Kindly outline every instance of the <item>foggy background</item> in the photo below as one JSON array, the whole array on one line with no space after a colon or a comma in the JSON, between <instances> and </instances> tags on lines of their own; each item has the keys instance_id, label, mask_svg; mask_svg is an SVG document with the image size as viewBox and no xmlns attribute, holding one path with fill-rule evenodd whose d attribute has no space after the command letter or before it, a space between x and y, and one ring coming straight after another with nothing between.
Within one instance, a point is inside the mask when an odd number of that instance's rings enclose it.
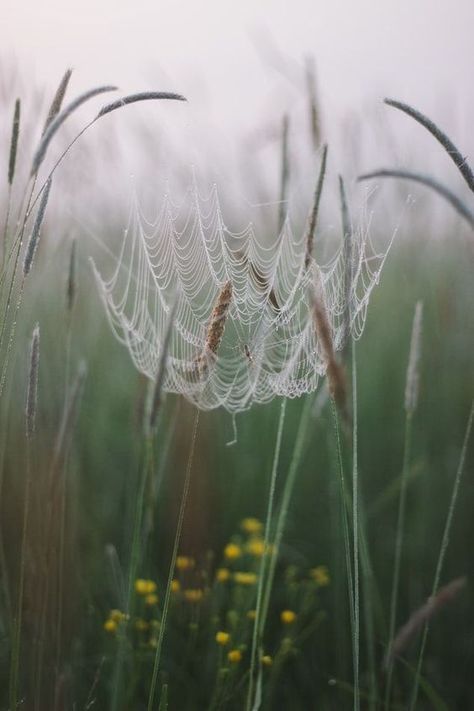
<instances>
[{"instance_id":1,"label":"foggy background","mask_svg":"<svg viewBox=\"0 0 474 711\"><path fill-rule=\"evenodd\" d=\"M96 190L91 195L90 158L100 152L102 158L94 168L102 206L109 199L125 203L130 192L130 175L140 182L141 196L167 190L165 179L183 186L194 170L204 186L216 181L227 202L249 208L248 219L253 219L252 205L278 201L282 115L288 114L291 165L289 207L297 213L310 199L319 156L311 150L305 62L314 61L321 139L330 143L329 171L343 173L351 187L358 173L381 167L404 167L432 173L463 193L464 187L440 147L414 122L382 104L384 95L410 103L439 123L466 154L473 153L472 121L474 114L474 95L472 91L474 3L470 0L447 3L430 0L335 0L331 2L269 0L230 2L225 0L201 2L108 0L73 2L50 0L42 3L2 0L2 107L10 113L16 94L27 103L35 86L35 118L40 101L43 113L65 68L74 68L68 94L69 98L92 86L116 83L123 94L148 89L176 91L186 95L189 104L141 104L116 113L97 125L73 152L84 168L63 166L63 179L69 169L74 173L76 202L67 206L72 211L83 189L88 200L98 199ZM74 119L78 128L95 114L95 105L86 105ZM392 199L396 185L382 188ZM416 189L423 199L430 200L423 188ZM405 186L400 195L402 203L410 189ZM113 192L111 188L111 165L114 169ZM98 106L115 97L111 93Z\"/></svg>"}]
</instances>

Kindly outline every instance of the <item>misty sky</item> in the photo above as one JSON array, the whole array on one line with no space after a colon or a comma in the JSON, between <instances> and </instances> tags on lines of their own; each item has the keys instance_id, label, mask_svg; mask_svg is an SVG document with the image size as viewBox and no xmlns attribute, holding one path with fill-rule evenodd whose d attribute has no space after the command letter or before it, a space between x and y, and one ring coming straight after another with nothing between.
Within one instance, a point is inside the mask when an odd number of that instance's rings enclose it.
<instances>
[{"instance_id":1,"label":"misty sky","mask_svg":"<svg viewBox=\"0 0 474 711\"><path fill-rule=\"evenodd\" d=\"M473 30L474 24L474 2L470 0L253 0L134 0L42 0L1 0L2 56L14 56L33 72L39 82L54 84L66 66L74 66L76 90L97 83L114 81L125 87L148 87L157 76L169 88L184 92L192 99L198 95L219 120L228 121L264 108L273 72L278 75L278 63L285 58L288 83L305 53L313 53L317 59L321 97L336 109L385 94L396 95L429 111L441 97L459 102L463 111L474 107L472 80L474 70Z\"/></svg>"},{"instance_id":2,"label":"misty sky","mask_svg":"<svg viewBox=\"0 0 474 711\"><path fill-rule=\"evenodd\" d=\"M380 100L386 95L407 101L437 120L467 154L473 154L474 77L474 0L242 0L80 0L1 0L2 57L7 60L2 71L14 62L40 86L49 88L43 100L47 103L65 68L75 68L69 92L72 96L92 85L117 83L124 92L147 89L183 92L190 102L186 105L135 108L128 113L129 120L118 117L121 137L138 114L150 126L154 137L161 135L161 153L153 161L167 177L173 172L174 152L166 165L162 146L179 145L185 166L224 165L235 174L255 171L239 142L256 132L280 126L282 113L288 111L292 118L294 151L305 118L304 56L313 55L316 61L319 96L324 114L325 138L332 145L333 165L351 177L383 160L382 141L389 133L383 125L379 135L373 131L374 115L388 123L402 151L385 155L405 166L429 168L430 157L439 158L444 171L447 159L419 129L384 108ZM348 150L348 129L354 120L364 127L366 154L353 157L350 151L363 141L357 137ZM258 156L276 182L278 151ZM95 135L103 137L118 118L114 117ZM130 158L122 164L132 173L134 157L130 147ZM298 165L308 145L300 142Z\"/></svg>"}]
</instances>

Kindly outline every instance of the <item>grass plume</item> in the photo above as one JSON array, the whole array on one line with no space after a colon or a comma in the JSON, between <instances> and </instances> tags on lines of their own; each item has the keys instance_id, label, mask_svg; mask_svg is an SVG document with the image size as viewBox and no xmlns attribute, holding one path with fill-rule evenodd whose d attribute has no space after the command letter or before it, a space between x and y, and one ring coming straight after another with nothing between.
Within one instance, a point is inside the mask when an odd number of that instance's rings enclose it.
<instances>
[{"instance_id":1,"label":"grass plume","mask_svg":"<svg viewBox=\"0 0 474 711\"><path fill-rule=\"evenodd\" d=\"M447 605L456 599L461 592L466 586L468 580L464 577L459 577L439 589L437 593L429 598L424 604L414 611L407 621L398 631L392 643L384 660L384 667L385 669L392 665L396 657L400 655L408 646L420 629L427 623Z\"/></svg>"},{"instance_id":2,"label":"grass plume","mask_svg":"<svg viewBox=\"0 0 474 711\"><path fill-rule=\"evenodd\" d=\"M37 247L49 197L52 183L51 177L46 184L45 189L42 194L36 218L34 223L32 232L26 248L23 266L23 274L25 278L28 275L31 269Z\"/></svg>"},{"instance_id":3,"label":"grass plume","mask_svg":"<svg viewBox=\"0 0 474 711\"><path fill-rule=\"evenodd\" d=\"M106 105L100 110L96 117L98 119L118 109L133 103L149 100L165 100L188 101L185 97L179 94L171 92L165 92L147 91L149 92L144 92L128 95Z\"/></svg>"},{"instance_id":4,"label":"grass plume","mask_svg":"<svg viewBox=\"0 0 474 711\"><path fill-rule=\"evenodd\" d=\"M8 182L10 186L12 185L15 173L16 161L18 144L20 125L20 118L21 108L20 99L16 99L13 120L11 137L9 158L8 177Z\"/></svg>"},{"instance_id":5,"label":"grass plume","mask_svg":"<svg viewBox=\"0 0 474 711\"><path fill-rule=\"evenodd\" d=\"M227 281L224 285L219 294L210 318L203 352L198 358L198 367L200 375L203 375L207 370L209 364L209 360L215 358L224 333L225 323L232 300L233 289L231 281Z\"/></svg>"},{"instance_id":6,"label":"grass plume","mask_svg":"<svg viewBox=\"0 0 474 711\"><path fill-rule=\"evenodd\" d=\"M43 136L44 134L61 109L72 73L72 69L68 68L64 74L53 98L45 123L42 133Z\"/></svg>"}]
</instances>

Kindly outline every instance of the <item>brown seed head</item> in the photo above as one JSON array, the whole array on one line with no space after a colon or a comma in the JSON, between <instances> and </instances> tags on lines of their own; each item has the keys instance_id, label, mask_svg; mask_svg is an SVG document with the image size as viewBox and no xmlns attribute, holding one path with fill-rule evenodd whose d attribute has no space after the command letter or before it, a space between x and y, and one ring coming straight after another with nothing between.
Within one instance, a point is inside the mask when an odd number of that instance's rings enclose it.
<instances>
[{"instance_id":1,"label":"brown seed head","mask_svg":"<svg viewBox=\"0 0 474 711\"><path fill-rule=\"evenodd\" d=\"M203 375L207 369L209 359L216 355L223 336L227 315L232 299L232 282L226 282L219 295L211 315L207 332L206 340L203 352L198 358L198 367L200 375Z\"/></svg>"}]
</instances>

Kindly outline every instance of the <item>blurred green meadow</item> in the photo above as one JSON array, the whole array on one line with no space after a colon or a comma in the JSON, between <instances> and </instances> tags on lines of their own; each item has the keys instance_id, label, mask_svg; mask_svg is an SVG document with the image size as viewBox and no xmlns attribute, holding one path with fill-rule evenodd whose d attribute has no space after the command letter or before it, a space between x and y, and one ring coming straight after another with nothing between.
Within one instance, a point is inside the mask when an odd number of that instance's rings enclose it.
<instances>
[{"instance_id":1,"label":"blurred green meadow","mask_svg":"<svg viewBox=\"0 0 474 711\"><path fill-rule=\"evenodd\" d=\"M270 482L282 400L256 406L234 418L222 410L200 413L196 431L196 409L180 396L164 394L152 443L143 436L148 385L111 333L89 265L91 243L77 234L74 307L66 305L72 230L65 219L48 221L16 315L19 281L14 282L11 306L6 310L11 265L2 283L3 361L10 359L0 403L0 570L0 708L51 709L338 709L407 709L412 699L425 624L428 628L415 709L473 709L474 611L471 601L473 518L473 452L469 443L438 587L463 579L456 593L413 629L393 662L390 699L386 698L391 594L405 443L405 388L415 303L423 301L419 402L413 416L401 558L396 631L425 604L431 594L473 397L474 236L444 207L434 236L430 234L430 203L419 202L409 210L370 301L366 326L356 350L359 491L360 655L357 688L354 693L354 623L351 619L342 511L351 511L351 433L339 422L342 457L339 461L334 415L323 379L317 392L287 401L269 542L264 540ZM258 648L258 672L252 680L251 663L256 604L263 559L276 559L266 622ZM25 439L25 405L29 374L31 333L36 322L40 325L40 357L35 436ZM285 486L299 440L302 447L280 547L271 544ZM183 487L195 430L196 437L183 523L174 569L170 571ZM101 239L117 254L116 218L100 214ZM348 501L341 502L340 462L348 485ZM29 482L27 528L24 532L26 478ZM52 190L68 196L59 174ZM85 377L75 388L81 361L88 367ZM144 468L150 467L142 501L140 490ZM247 698L250 681L261 703ZM393 183L382 186L386 194L401 188ZM1 109L7 124L14 105ZM335 181L324 186L328 194L336 194ZM12 320L18 321L9 349ZM21 569L25 577L19 601ZM168 614L161 634L164 607Z\"/></svg>"}]
</instances>

